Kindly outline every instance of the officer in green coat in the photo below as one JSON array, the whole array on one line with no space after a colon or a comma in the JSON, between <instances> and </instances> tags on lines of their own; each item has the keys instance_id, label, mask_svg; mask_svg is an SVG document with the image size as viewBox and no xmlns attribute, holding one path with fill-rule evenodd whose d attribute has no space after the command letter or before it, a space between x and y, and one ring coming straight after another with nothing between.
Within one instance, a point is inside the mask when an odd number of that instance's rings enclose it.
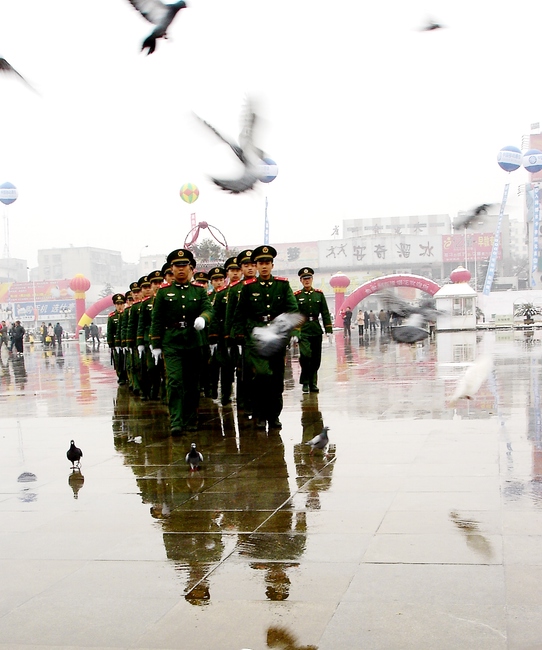
<instances>
[{"instance_id":1,"label":"officer in green coat","mask_svg":"<svg viewBox=\"0 0 542 650\"><path fill-rule=\"evenodd\" d=\"M238 343L245 343L247 357L250 361L253 377L253 408L257 428L265 429L267 422L270 429L280 429L282 425L279 418L283 405L283 400L285 361L285 348L267 358L262 358L257 352L252 336L252 329L267 326L281 313L297 312L297 303L287 278L272 276L273 261L277 254L273 247L265 245L254 248L251 259L257 266L258 277L244 281L233 319L232 334Z\"/></svg>"},{"instance_id":2,"label":"officer in green coat","mask_svg":"<svg viewBox=\"0 0 542 650\"><path fill-rule=\"evenodd\" d=\"M167 261L171 266L174 278L172 283L159 289L156 294L153 305L150 334L150 343L152 347L152 353L156 364L163 355L165 366L167 395L172 435L177 435L184 431L197 431L197 412L199 401L198 373L202 360L202 348L204 343L200 332L211 322L212 307L205 289L191 282L196 262L191 252L186 249L177 249L168 255Z\"/></svg>"},{"instance_id":3,"label":"officer in green coat","mask_svg":"<svg viewBox=\"0 0 542 650\"><path fill-rule=\"evenodd\" d=\"M314 272L311 267L304 267L297 272L303 287L294 293L298 306L298 310L306 319L299 329L294 331L294 336L299 342L301 374L300 381L303 387L303 393L319 392L317 384L317 374L321 363L322 341L323 332L319 320L321 315L325 331L328 336L332 337L332 322L326 299L322 291L312 287Z\"/></svg>"},{"instance_id":4,"label":"officer in green coat","mask_svg":"<svg viewBox=\"0 0 542 650\"><path fill-rule=\"evenodd\" d=\"M119 324L121 316L125 306L125 298L123 294L119 293L113 295L112 299L115 309L108 315L107 328L107 342L110 349L119 385L123 385L126 381L126 374L124 365L124 361L120 347L116 347L115 342L115 337Z\"/></svg>"}]
</instances>

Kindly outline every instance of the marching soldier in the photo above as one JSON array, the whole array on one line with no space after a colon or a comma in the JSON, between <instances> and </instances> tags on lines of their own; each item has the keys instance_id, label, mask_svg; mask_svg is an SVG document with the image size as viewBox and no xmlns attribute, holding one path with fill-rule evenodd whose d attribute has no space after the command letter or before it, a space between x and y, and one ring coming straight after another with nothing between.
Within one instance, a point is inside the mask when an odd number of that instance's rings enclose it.
<instances>
[{"instance_id":1,"label":"marching soldier","mask_svg":"<svg viewBox=\"0 0 542 650\"><path fill-rule=\"evenodd\" d=\"M142 301L139 312L139 316L137 328L137 345L138 355L143 369L141 386L143 398L154 400L159 399L162 373L162 360L155 364L150 345L150 332L154 299L158 289L162 286L163 280L161 271L155 270L146 276L150 284L150 296Z\"/></svg>"},{"instance_id":2,"label":"marching soldier","mask_svg":"<svg viewBox=\"0 0 542 650\"><path fill-rule=\"evenodd\" d=\"M209 277L207 273L203 271L199 271L195 273L193 277L193 281L204 287L207 291L208 289L209 281Z\"/></svg>"},{"instance_id":3,"label":"marching soldier","mask_svg":"<svg viewBox=\"0 0 542 650\"><path fill-rule=\"evenodd\" d=\"M133 304L132 290L128 290L125 295L125 306L119 316L119 321L114 335L115 347L116 352L121 356L121 364L123 369L124 383L128 383L128 374L127 370L128 366L127 356L125 346L125 331L126 327L125 322L127 318L126 308Z\"/></svg>"},{"instance_id":4,"label":"marching soldier","mask_svg":"<svg viewBox=\"0 0 542 650\"><path fill-rule=\"evenodd\" d=\"M168 256L167 261L173 271L174 281L168 286L161 287L157 292L153 303L150 337L153 358L157 363L163 354L166 372L166 383L171 430L174 436L183 431L197 431L197 411L199 400L199 389L197 379L197 372L201 365L203 342L201 332L211 320L212 306L204 288L191 283L196 262L191 252L186 249L177 249Z\"/></svg>"},{"instance_id":5,"label":"marching soldier","mask_svg":"<svg viewBox=\"0 0 542 650\"><path fill-rule=\"evenodd\" d=\"M146 275L138 279L139 294L139 298L131 308L127 326L127 346L130 351L132 366L133 388L135 395L144 395L143 391L144 375L146 368L137 350L137 333L142 304L149 299L151 292L151 285Z\"/></svg>"},{"instance_id":6,"label":"marching soldier","mask_svg":"<svg viewBox=\"0 0 542 650\"><path fill-rule=\"evenodd\" d=\"M301 371L300 382L303 387L303 393L319 392L317 384L317 375L321 362L322 340L322 329L318 318L321 315L326 334L330 337L332 336L332 322L326 299L322 291L312 287L314 272L312 268L306 266L297 272L303 287L294 293L298 306L298 311L305 316L306 320L294 334L299 340L300 360Z\"/></svg>"},{"instance_id":7,"label":"marching soldier","mask_svg":"<svg viewBox=\"0 0 542 650\"><path fill-rule=\"evenodd\" d=\"M134 307L140 301L141 291L138 282L131 282L130 287L131 296L127 298L127 302L121 322L121 330L122 344L125 354L126 368L128 380L128 388L136 395L140 395L139 383L136 372L136 364L133 353L133 348L135 341L129 339L130 335L130 326L131 312Z\"/></svg>"},{"instance_id":8,"label":"marching soldier","mask_svg":"<svg viewBox=\"0 0 542 650\"><path fill-rule=\"evenodd\" d=\"M226 272L224 268L220 267L215 267L210 270L208 274L210 282L212 286L212 294L225 286L225 282Z\"/></svg>"},{"instance_id":9,"label":"marching soldier","mask_svg":"<svg viewBox=\"0 0 542 650\"><path fill-rule=\"evenodd\" d=\"M244 415L250 419L253 415L253 401L252 396L253 380L252 369L246 355L246 348L242 345L237 345L235 340L231 333L234 315L244 283L241 281L231 283L228 294L225 321L225 341L231 357L237 368L237 410L244 410ZM243 280L249 280L256 276L257 271L256 264L251 260L252 252L251 248L237 254L237 261L240 266Z\"/></svg>"},{"instance_id":10,"label":"marching soldier","mask_svg":"<svg viewBox=\"0 0 542 650\"><path fill-rule=\"evenodd\" d=\"M115 309L108 316L106 335L107 337L107 343L111 351L114 366L116 371L118 384L123 385L126 381L126 376L122 351L115 344L115 335L119 325L120 318L125 306L125 298L123 294L119 293L113 295L112 299Z\"/></svg>"},{"instance_id":11,"label":"marching soldier","mask_svg":"<svg viewBox=\"0 0 542 650\"><path fill-rule=\"evenodd\" d=\"M213 342L207 340L209 346L205 349L209 351L206 368L207 372L202 375L203 383L206 390L206 395L209 391L211 399L218 399L218 385L220 373L221 361L219 357L221 351L217 347L218 339ZM209 271L208 275L213 289L209 293L209 297L214 310L217 298L225 287L225 282L226 270L221 267L214 267ZM207 339L207 333L205 335Z\"/></svg>"},{"instance_id":12,"label":"marching soldier","mask_svg":"<svg viewBox=\"0 0 542 650\"><path fill-rule=\"evenodd\" d=\"M285 348L266 359L259 357L252 338L252 330L256 327L266 327L281 313L297 311L297 303L287 279L272 275L273 261L277 254L273 247L265 245L253 250L251 258L257 265L258 277L244 281L234 316L232 332L236 341L245 342L247 355L251 363L254 379L253 404L257 427L263 429L268 422L270 428L282 428L279 418L283 405L283 398L285 362Z\"/></svg>"}]
</instances>

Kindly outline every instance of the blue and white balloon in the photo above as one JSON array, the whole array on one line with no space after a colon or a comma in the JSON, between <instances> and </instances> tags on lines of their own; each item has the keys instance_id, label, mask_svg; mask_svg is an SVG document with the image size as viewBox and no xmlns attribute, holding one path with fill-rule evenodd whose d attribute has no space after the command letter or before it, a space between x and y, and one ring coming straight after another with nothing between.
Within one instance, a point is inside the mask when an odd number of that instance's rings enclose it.
<instances>
[{"instance_id":1,"label":"blue and white balloon","mask_svg":"<svg viewBox=\"0 0 542 650\"><path fill-rule=\"evenodd\" d=\"M499 165L504 171L511 172L516 170L522 165L522 153L520 149L514 146L505 146L498 152L497 161Z\"/></svg>"},{"instance_id":2,"label":"blue and white balloon","mask_svg":"<svg viewBox=\"0 0 542 650\"><path fill-rule=\"evenodd\" d=\"M259 180L264 183L270 183L277 177L278 173L278 167L275 161L269 158L263 158L259 166Z\"/></svg>"},{"instance_id":3,"label":"blue and white balloon","mask_svg":"<svg viewBox=\"0 0 542 650\"><path fill-rule=\"evenodd\" d=\"M6 182L0 185L0 202L5 205L9 205L15 202L18 197L18 193L17 189L11 182Z\"/></svg>"},{"instance_id":4,"label":"blue and white balloon","mask_svg":"<svg viewBox=\"0 0 542 650\"><path fill-rule=\"evenodd\" d=\"M525 169L529 172L533 174L538 172L542 170L542 151L535 149L530 149L523 154L523 165Z\"/></svg>"}]
</instances>

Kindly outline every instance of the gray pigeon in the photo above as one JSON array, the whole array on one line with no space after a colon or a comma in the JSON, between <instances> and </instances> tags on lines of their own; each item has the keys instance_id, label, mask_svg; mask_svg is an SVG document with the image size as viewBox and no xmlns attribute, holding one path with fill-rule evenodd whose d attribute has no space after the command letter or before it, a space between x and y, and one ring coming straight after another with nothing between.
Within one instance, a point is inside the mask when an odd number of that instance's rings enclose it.
<instances>
[{"instance_id":1,"label":"gray pigeon","mask_svg":"<svg viewBox=\"0 0 542 650\"><path fill-rule=\"evenodd\" d=\"M298 312L279 314L268 326L256 327L252 330L252 338L254 339L256 350L261 357L267 358L271 357L282 349L286 349L292 330L298 327L305 321L305 317Z\"/></svg>"},{"instance_id":2,"label":"gray pigeon","mask_svg":"<svg viewBox=\"0 0 542 650\"><path fill-rule=\"evenodd\" d=\"M81 466L80 465L80 460L83 455L83 453L81 449L75 446L74 440L70 440L70 447L66 454L68 459L72 464L72 469L74 469L77 462L77 467Z\"/></svg>"},{"instance_id":3,"label":"gray pigeon","mask_svg":"<svg viewBox=\"0 0 542 650\"><path fill-rule=\"evenodd\" d=\"M21 80L32 90L36 92L34 88L30 84L18 71L14 69L8 61L4 58L0 56L0 72L8 74L17 77Z\"/></svg>"},{"instance_id":4,"label":"gray pigeon","mask_svg":"<svg viewBox=\"0 0 542 650\"><path fill-rule=\"evenodd\" d=\"M420 301L419 305L413 305L402 299L396 295L391 291L383 291L380 295L385 308L393 315L406 319L402 325L391 328L391 335L394 340L401 343L412 343L423 340L429 336L429 332L426 328L427 323L431 320L435 320L437 316L443 312L437 310L432 299Z\"/></svg>"},{"instance_id":5,"label":"gray pigeon","mask_svg":"<svg viewBox=\"0 0 542 650\"><path fill-rule=\"evenodd\" d=\"M401 343L414 343L423 340L429 336L428 330L423 327L424 323L426 322L421 314L413 314L407 318L403 325L398 326L391 328L391 335L394 340Z\"/></svg>"},{"instance_id":6,"label":"gray pigeon","mask_svg":"<svg viewBox=\"0 0 542 650\"><path fill-rule=\"evenodd\" d=\"M311 450L310 455L312 455L315 449L319 449L323 450L327 446L329 442L328 433L329 427L323 427L321 433L316 436L306 443L306 444L311 446Z\"/></svg>"},{"instance_id":7,"label":"gray pigeon","mask_svg":"<svg viewBox=\"0 0 542 650\"><path fill-rule=\"evenodd\" d=\"M257 116L250 101L248 101L244 112L242 129L239 138L239 144L231 141L226 138L214 127L203 119L197 117L225 143L230 147L238 159L243 165L243 174L238 179L222 179L212 178L213 182L222 189L234 194L241 193L253 189L256 182L260 180L261 171L259 167L264 156L264 152L256 147L253 142L254 128L257 121Z\"/></svg>"},{"instance_id":8,"label":"gray pigeon","mask_svg":"<svg viewBox=\"0 0 542 650\"><path fill-rule=\"evenodd\" d=\"M484 225L488 219L483 219L488 215L488 210L494 206L494 204L481 204L470 211L465 215L463 215L454 220L454 230L457 230L461 228L468 228L475 225Z\"/></svg>"},{"instance_id":9,"label":"gray pigeon","mask_svg":"<svg viewBox=\"0 0 542 650\"><path fill-rule=\"evenodd\" d=\"M194 471L198 470L201 463L203 463L203 456L196 448L196 444L192 442L190 451L186 455L185 459L186 463L190 465L190 471Z\"/></svg>"},{"instance_id":10,"label":"gray pigeon","mask_svg":"<svg viewBox=\"0 0 542 650\"><path fill-rule=\"evenodd\" d=\"M147 56L155 51L157 38L167 38L167 30L179 11L187 7L186 1L182 0L170 4L166 4L160 0L129 0L133 7L139 11L143 17L157 26L152 32L144 41L142 45L142 51L148 49Z\"/></svg>"}]
</instances>

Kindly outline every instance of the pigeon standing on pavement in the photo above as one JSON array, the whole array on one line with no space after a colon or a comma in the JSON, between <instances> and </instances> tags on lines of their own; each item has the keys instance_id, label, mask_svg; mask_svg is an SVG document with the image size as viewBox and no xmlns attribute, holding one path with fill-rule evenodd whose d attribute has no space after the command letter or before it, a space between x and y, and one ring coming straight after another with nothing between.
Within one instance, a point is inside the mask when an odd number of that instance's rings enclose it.
<instances>
[{"instance_id":1,"label":"pigeon standing on pavement","mask_svg":"<svg viewBox=\"0 0 542 650\"><path fill-rule=\"evenodd\" d=\"M139 11L143 17L156 26L149 36L145 39L142 45L142 51L148 49L147 56L155 52L157 39L162 38L167 39L167 30L179 11L187 7L186 1L182 0L170 4L166 4L160 0L129 0L133 7Z\"/></svg>"},{"instance_id":2,"label":"pigeon standing on pavement","mask_svg":"<svg viewBox=\"0 0 542 650\"><path fill-rule=\"evenodd\" d=\"M329 442L328 433L329 427L323 427L322 431L316 436L306 443L306 444L311 446L311 450L310 455L313 454L315 449L323 450L327 446Z\"/></svg>"},{"instance_id":3,"label":"pigeon standing on pavement","mask_svg":"<svg viewBox=\"0 0 542 650\"><path fill-rule=\"evenodd\" d=\"M455 405L460 399L464 398L469 400L473 398L479 390L490 374L493 368L493 358L489 355L480 355L475 361L464 373L459 379L454 393L450 402L450 406Z\"/></svg>"},{"instance_id":4,"label":"pigeon standing on pavement","mask_svg":"<svg viewBox=\"0 0 542 650\"><path fill-rule=\"evenodd\" d=\"M254 328L252 334L258 354L262 357L267 358L271 357L283 348L285 349L290 338L291 332L305 321L305 317L301 314L296 312L279 314L268 326Z\"/></svg>"},{"instance_id":5,"label":"pigeon standing on pavement","mask_svg":"<svg viewBox=\"0 0 542 650\"><path fill-rule=\"evenodd\" d=\"M78 468L80 465L80 459L82 458L83 454L82 450L75 446L74 440L70 440L70 447L66 454L68 459L72 464L72 469L75 469L76 463Z\"/></svg>"},{"instance_id":6,"label":"pigeon standing on pavement","mask_svg":"<svg viewBox=\"0 0 542 650\"><path fill-rule=\"evenodd\" d=\"M239 138L239 144L229 140L222 135L217 129L207 122L198 117L201 121L221 139L225 143L230 147L238 159L243 165L243 173L238 179L222 179L212 178L213 182L222 189L234 194L241 193L253 189L256 182L260 180L260 176L261 172L259 166L264 156L264 152L256 147L253 142L255 126L257 122L257 116L251 103L249 100L244 112L242 129Z\"/></svg>"},{"instance_id":7,"label":"pigeon standing on pavement","mask_svg":"<svg viewBox=\"0 0 542 650\"><path fill-rule=\"evenodd\" d=\"M192 442L190 451L186 455L185 459L186 463L190 465L190 471L194 471L198 470L201 463L203 463L203 456L196 448L196 444Z\"/></svg>"}]
</instances>

